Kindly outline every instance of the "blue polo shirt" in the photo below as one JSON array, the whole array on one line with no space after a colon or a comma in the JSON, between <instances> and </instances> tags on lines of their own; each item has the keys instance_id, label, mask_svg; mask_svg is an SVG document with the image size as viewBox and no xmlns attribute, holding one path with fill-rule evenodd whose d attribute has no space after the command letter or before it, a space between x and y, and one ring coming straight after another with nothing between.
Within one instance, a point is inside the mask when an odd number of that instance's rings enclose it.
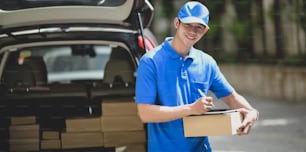
<instances>
[{"instance_id":1,"label":"blue polo shirt","mask_svg":"<svg viewBox=\"0 0 306 152\"><path fill-rule=\"evenodd\" d=\"M209 90L213 92L217 98L225 97L233 92L233 88L231 86L226 80L220 71L214 59L207 54L192 47L188 56L184 57L178 54L172 47L169 42L173 38L167 38L161 45L150 51L143 56L140 61L137 73L136 88L136 104L154 104L166 106L178 106L195 102L201 96L198 91L200 88L206 95ZM148 135L148 152L200 152L211 151L211 149L207 137L184 137L184 133L182 119L178 119L172 121L160 123L147 123Z\"/></svg>"}]
</instances>

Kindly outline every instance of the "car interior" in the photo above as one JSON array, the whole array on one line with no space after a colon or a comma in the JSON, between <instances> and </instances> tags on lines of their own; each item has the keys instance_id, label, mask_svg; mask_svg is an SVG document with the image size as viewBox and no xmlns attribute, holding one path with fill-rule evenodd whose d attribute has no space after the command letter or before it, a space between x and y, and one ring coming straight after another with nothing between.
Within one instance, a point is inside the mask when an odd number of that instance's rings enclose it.
<instances>
[{"instance_id":1,"label":"car interior","mask_svg":"<svg viewBox=\"0 0 306 152\"><path fill-rule=\"evenodd\" d=\"M51 123L52 124L63 124L58 126L63 128L64 122L59 117L63 118L75 116L92 116L101 114L100 106L102 98L126 96L134 96L135 78L135 62L130 53L125 47L121 47L116 45L112 46L98 45L70 45L65 47L61 46L57 48L70 48L71 54L65 54L63 51L54 53L52 58L49 50L45 52L41 51L41 47L45 49L49 46L39 47L35 47L21 48L11 52L3 73L0 86L2 91L1 104L4 103L0 108L4 115L12 116L25 115L37 115L44 117L44 121L49 125L51 121L45 121L51 119L48 117L56 118L55 121L62 121L59 123ZM77 73L82 73L80 77L74 78L70 75ZM61 76L53 80L47 77L53 76L54 78L57 74ZM105 65L96 65L95 57L100 63ZM52 46L52 50L58 46ZM72 60L75 56L77 60ZM86 70L91 71L93 72L86 72ZM55 60L62 58L62 60ZM72 61L79 61L75 63ZM100 51L95 50L100 49Z\"/></svg>"}]
</instances>

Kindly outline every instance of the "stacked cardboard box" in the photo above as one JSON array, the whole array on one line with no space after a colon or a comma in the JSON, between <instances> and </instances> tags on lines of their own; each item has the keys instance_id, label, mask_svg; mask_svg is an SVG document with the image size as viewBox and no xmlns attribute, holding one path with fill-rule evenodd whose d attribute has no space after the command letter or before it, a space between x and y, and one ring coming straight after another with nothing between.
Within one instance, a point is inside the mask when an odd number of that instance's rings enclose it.
<instances>
[{"instance_id":1,"label":"stacked cardboard box","mask_svg":"<svg viewBox=\"0 0 306 152\"><path fill-rule=\"evenodd\" d=\"M36 117L34 116L24 116L20 117L11 117L11 125L23 125L32 124L36 124Z\"/></svg>"},{"instance_id":2,"label":"stacked cardboard box","mask_svg":"<svg viewBox=\"0 0 306 152\"><path fill-rule=\"evenodd\" d=\"M139 118L137 114L137 108L133 98L119 98L117 99L113 99L103 100L101 104L102 114L100 117L71 118L65 119L66 128L65 132L61 132L61 145L62 149L84 148L101 147L115 147L121 149L120 151L125 152L131 152L135 151L140 152L146 152L146 132L144 128L144 125Z\"/></svg>"},{"instance_id":3,"label":"stacked cardboard box","mask_svg":"<svg viewBox=\"0 0 306 152\"><path fill-rule=\"evenodd\" d=\"M81 148L102 147L103 145L103 135L101 131L100 121L100 117L96 118L91 118L85 117L87 118L72 118L66 119L66 132L61 133L62 145L62 149Z\"/></svg>"},{"instance_id":4,"label":"stacked cardboard box","mask_svg":"<svg viewBox=\"0 0 306 152\"><path fill-rule=\"evenodd\" d=\"M61 144L60 135L59 131L45 130L47 131L42 131L41 149L44 150L56 150L61 149Z\"/></svg>"},{"instance_id":5,"label":"stacked cardboard box","mask_svg":"<svg viewBox=\"0 0 306 152\"><path fill-rule=\"evenodd\" d=\"M144 127L144 125L139 118L137 114L137 107L133 99L134 98L120 98L116 99L108 100L103 100L101 106L102 106L101 129L103 133L104 137L104 147L112 147L123 148L124 152L133 151L137 149L137 152L146 152L146 133Z\"/></svg>"},{"instance_id":6,"label":"stacked cardboard box","mask_svg":"<svg viewBox=\"0 0 306 152\"><path fill-rule=\"evenodd\" d=\"M10 151L21 151L19 152L26 151L39 151L39 126L36 122L36 117L34 116L26 116L22 117L11 117L11 124L9 127L9 137Z\"/></svg>"}]
</instances>

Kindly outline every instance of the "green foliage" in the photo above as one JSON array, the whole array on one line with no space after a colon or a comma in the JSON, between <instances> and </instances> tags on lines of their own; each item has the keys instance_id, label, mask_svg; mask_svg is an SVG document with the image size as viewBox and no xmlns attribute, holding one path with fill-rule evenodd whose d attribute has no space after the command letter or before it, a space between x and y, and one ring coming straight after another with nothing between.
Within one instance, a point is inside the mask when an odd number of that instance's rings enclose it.
<instances>
[{"instance_id":1,"label":"green foliage","mask_svg":"<svg viewBox=\"0 0 306 152\"><path fill-rule=\"evenodd\" d=\"M214 20L219 20L223 14L225 10L225 1L223 0L212 0L208 1L204 1L203 3L207 6L210 11L210 18Z\"/></svg>"},{"instance_id":2,"label":"green foliage","mask_svg":"<svg viewBox=\"0 0 306 152\"><path fill-rule=\"evenodd\" d=\"M161 0L162 6L162 15L164 16L161 16L169 19L171 18L172 19L174 14L175 14L177 13L173 10L177 10L176 9L173 4L173 1L165 0Z\"/></svg>"},{"instance_id":3,"label":"green foliage","mask_svg":"<svg viewBox=\"0 0 306 152\"><path fill-rule=\"evenodd\" d=\"M297 7L299 11L299 14L300 22L304 30L306 30L306 4L305 0L304 0L302 5L298 5Z\"/></svg>"},{"instance_id":4,"label":"green foliage","mask_svg":"<svg viewBox=\"0 0 306 152\"><path fill-rule=\"evenodd\" d=\"M196 47L200 49L205 50L219 61L224 62L256 63L265 64L297 65L306 66L306 55L305 50L295 51L299 53L294 56L288 56L286 52L281 52L283 51L282 47L285 47L283 41L283 32L281 26L285 26L280 15L284 14L283 9L287 9L294 10L296 15L293 19L297 22L297 25L302 26L306 32L306 2L302 0L294 1L291 0L290 2L274 0L270 9L264 11L264 1L262 0L198 0L207 6L210 11L210 19L209 23L210 29L203 39L199 41ZM178 8L175 8L176 4L181 3L188 0L180 0L180 2L172 0L150 0L153 1L158 1L158 5L164 5L161 6L158 18L169 20L169 24L176 15ZM277 49L275 54L268 54L264 52L274 52L266 49L269 42L266 41L264 36L265 32L265 24L266 19L270 20L275 27L273 28L276 34L275 38L277 41ZM239 49L233 51L225 52L223 46L222 47L223 41L222 35L223 30L227 30L233 34ZM230 4L231 2L234 7L236 16L230 25L222 25L222 19L227 16L225 11L226 5ZM262 53L255 53L253 49L255 44L253 43L255 38L261 39L263 43L263 48ZM173 34L171 25L168 29L163 29L159 36L165 37ZM258 33L259 37L254 36L255 29Z\"/></svg>"},{"instance_id":5,"label":"green foliage","mask_svg":"<svg viewBox=\"0 0 306 152\"><path fill-rule=\"evenodd\" d=\"M249 33L248 32L248 28L249 28L247 23L240 22L240 21L236 19L232 22L234 23L230 26L227 27L230 29L227 29L233 33L235 37L238 42L243 43L248 40L247 38Z\"/></svg>"},{"instance_id":6,"label":"green foliage","mask_svg":"<svg viewBox=\"0 0 306 152\"><path fill-rule=\"evenodd\" d=\"M250 15L251 1L249 0L233 0L232 2L234 5L236 9L235 9L237 13L237 17L240 21L241 20L245 21L250 19Z\"/></svg>"},{"instance_id":7,"label":"green foliage","mask_svg":"<svg viewBox=\"0 0 306 152\"><path fill-rule=\"evenodd\" d=\"M220 29L219 25L220 25L219 21L210 21L209 25L210 29L209 30L205 36L206 37L210 39L212 39L218 36L219 30L220 32Z\"/></svg>"}]
</instances>

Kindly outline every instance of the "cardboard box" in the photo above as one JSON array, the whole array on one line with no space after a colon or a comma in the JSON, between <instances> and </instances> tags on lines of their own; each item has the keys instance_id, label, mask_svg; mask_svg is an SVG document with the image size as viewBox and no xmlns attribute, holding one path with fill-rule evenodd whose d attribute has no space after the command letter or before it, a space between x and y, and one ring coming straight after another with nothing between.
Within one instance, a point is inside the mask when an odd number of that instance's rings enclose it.
<instances>
[{"instance_id":1,"label":"cardboard box","mask_svg":"<svg viewBox=\"0 0 306 152\"><path fill-rule=\"evenodd\" d=\"M61 141L58 139L54 139L50 140L41 140L41 149L44 150L50 150L61 149Z\"/></svg>"},{"instance_id":2,"label":"cardboard box","mask_svg":"<svg viewBox=\"0 0 306 152\"><path fill-rule=\"evenodd\" d=\"M146 142L146 132L144 131L119 131L115 132L104 132L104 146L107 147L115 147L132 144L145 144Z\"/></svg>"},{"instance_id":3,"label":"cardboard box","mask_svg":"<svg viewBox=\"0 0 306 152\"><path fill-rule=\"evenodd\" d=\"M137 106L133 98L117 98L119 99L106 100L102 101L102 115L105 116L122 116L133 115L137 115Z\"/></svg>"},{"instance_id":4,"label":"cardboard box","mask_svg":"<svg viewBox=\"0 0 306 152\"><path fill-rule=\"evenodd\" d=\"M144 124L143 124L138 116L102 116L101 119L101 127L102 132L119 131L131 131L144 130Z\"/></svg>"},{"instance_id":5,"label":"cardboard box","mask_svg":"<svg viewBox=\"0 0 306 152\"><path fill-rule=\"evenodd\" d=\"M42 131L42 139L46 140L53 139L60 139L59 135L60 135L59 131Z\"/></svg>"},{"instance_id":6,"label":"cardboard box","mask_svg":"<svg viewBox=\"0 0 306 152\"><path fill-rule=\"evenodd\" d=\"M242 120L241 114L239 112L233 111L229 111L231 112L224 112L213 114L208 114L196 116L188 116L183 118L184 133L185 137L209 136L233 135L237 134L237 130L241 124Z\"/></svg>"},{"instance_id":7,"label":"cardboard box","mask_svg":"<svg viewBox=\"0 0 306 152\"><path fill-rule=\"evenodd\" d=\"M87 148L96 147L100 147L104 146L103 135L103 133L101 132L72 132L74 133L68 132L66 132L61 134L62 140L62 149L77 148Z\"/></svg>"},{"instance_id":8,"label":"cardboard box","mask_svg":"<svg viewBox=\"0 0 306 152\"><path fill-rule=\"evenodd\" d=\"M11 117L11 125L23 125L32 124L36 124L36 117L34 116L24 116L20 117Z\"/></svg>"},{"instance_id":9,"label":"cardboard box","mask_svg":"<svg viewBox=\"0 0 306 152\"><path fill-rule=\"evenodd\" d=\"M96 118L74 118L66 119L65 124L66 122L66 131L69 132L90 132L99 131L101 130L101 126L100 117Z\"/></svg>"},{"instance_id":10,"label":"cardboard box","mask_svg":"<svg viewBox=\"0 0 306 152\"><path fill-rule=\"evenodd\" d=\"M10 146L10 151L13 152L22 152L35 151L39 151L39 139L11 139L9 140Z\"/></svg>"},{"instance_id":11,"label":"cardboard box","mask_svg":"<svg viewBox=\"0 0 306 152\"><path fill-rule=\"evenodd\" d=\"M39 125L37 124L35 125L15 125L9 126L9 133L10 139L17 139L28 138L39 139Z\"/></svg>"},{"instance_id":12,"label":"cardboard box","mask_svg":"<svg viewBox=\"0 0 306 152\"><path fill-rule=\"evenodd\" d=\"M115 150L117 152L147 152L147 145L145 144L128 144L130 145L119 146L121 147L116 147Z\"/></svg>"}]
</instances>

